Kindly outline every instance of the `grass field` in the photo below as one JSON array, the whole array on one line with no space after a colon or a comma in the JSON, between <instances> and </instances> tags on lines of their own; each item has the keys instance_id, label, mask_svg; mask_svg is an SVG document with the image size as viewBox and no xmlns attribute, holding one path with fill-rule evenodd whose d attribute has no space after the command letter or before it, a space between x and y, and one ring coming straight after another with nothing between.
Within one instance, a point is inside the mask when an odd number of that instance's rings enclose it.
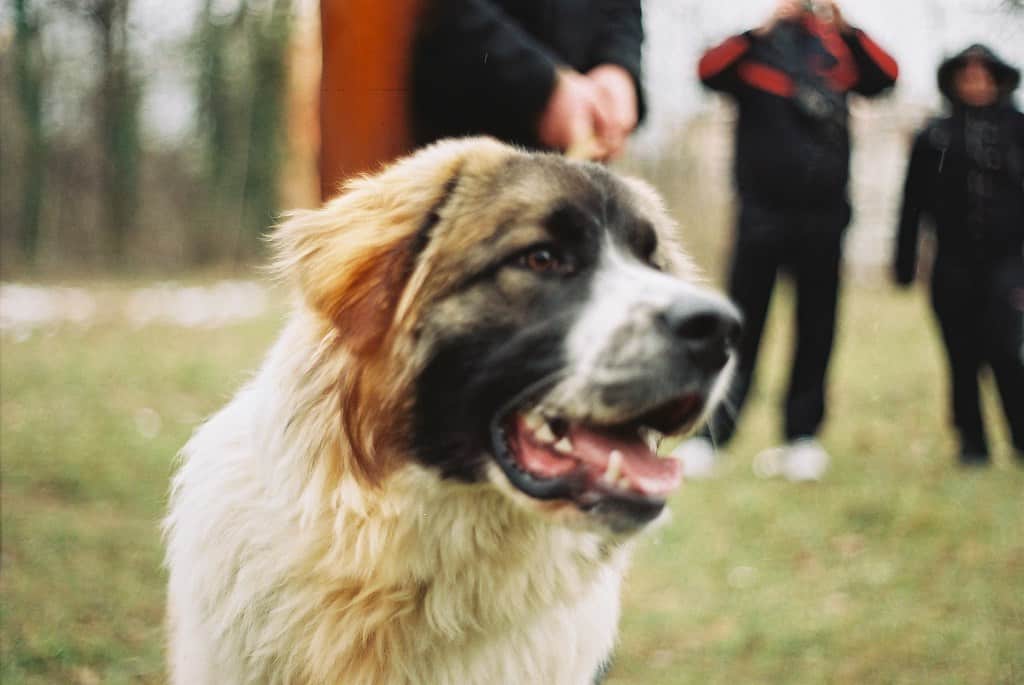
<instances>
[{"instance_id":1,"label":"grass field","mask_svg":"<svg viewBox=\"0 0 1024 685\"><path fill-rule=\"evenodd\" d=\"M674 521L643 540L627 585L620 650L609 682L616 685L686 683L1024 683L1024 470L1012 463L1000 419L995 467L978 473L958 471L951 463L953 443L944 425L944 368L923 297L866 289L846 291L831 392L831 416L824 439L836 459L824 483L808 486L756 480L749 469L752 453L778 438L776 407L788 355L785 300L774 310L760 384L720 479L687 484L672 503ZM109 323L86 329L67 327L0 342L2 482L2 631L0 679L3 683L162 683L163 574L158 530L173 456L199 420L223 403L257 363L281 321L277 310L251 322L205 330ZM988 416L998 414L989 392Z\"/></svg>"}]
</instances>

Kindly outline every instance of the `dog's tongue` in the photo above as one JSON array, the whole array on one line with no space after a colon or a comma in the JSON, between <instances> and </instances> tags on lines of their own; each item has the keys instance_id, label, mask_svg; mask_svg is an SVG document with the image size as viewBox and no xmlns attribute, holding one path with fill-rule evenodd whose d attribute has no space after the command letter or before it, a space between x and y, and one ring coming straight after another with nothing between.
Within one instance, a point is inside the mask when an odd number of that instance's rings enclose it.
<instances>
[{"instance_id":1,"label":"dog's tongue","mask_svg":"<svg viewBox=\"0 0 1024 685\"><path fill-rule=\"evenodd\" d=\"M639 438L627 439L575 425L569 433L574 448L573 455L599 473L604 474L610 464L612 451L618 451L622 456L620 474L628 483L630 489L645 495L654 496L667 495L678 487L682 480L682 465L677 459L661 459Z\"/></svg>"},{"instance_id":2,"label":"dog's tongue","mask_svg":"<svg viewBox=\"0 0 1024 685\"><path fill-rule=\"evenodd\" d=\"M638 437L627 438L580 425L572 426L565 437L569 443L569 452L559 451L549 444L540 443L521 419L518 423L516 452L521 466L533 475L545 478L563 477L579 469L581 463L590 477L595 482L608 475L612 475L611 482L605 479L606 484L636 492L648 496L665 496L678 487L682 479L682 464L674 459L661 459ZM612 452L619 452L617 473L607 474L610 465L614 471Z\"/></svg>"}]
</instances>

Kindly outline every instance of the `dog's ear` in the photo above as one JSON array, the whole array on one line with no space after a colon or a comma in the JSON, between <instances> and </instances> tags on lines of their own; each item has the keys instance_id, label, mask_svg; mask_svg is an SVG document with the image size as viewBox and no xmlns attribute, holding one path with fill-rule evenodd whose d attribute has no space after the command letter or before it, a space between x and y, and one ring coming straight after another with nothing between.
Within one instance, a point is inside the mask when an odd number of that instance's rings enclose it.
<instances>
[{"instance_id":1,"label":"dog's ear","mask_svg":"<svg viewBox=\"0 0 1024 685\"><path fill-rule=\"evenodd\" d=\"M280 274L296 280L307 303L334 323L346 343L357 353L365 351L387 334L403 289L414 268L416 259L428 237L426 227L436 220L436 213L458 186L459 177L466 165L489 164L513 154L512 149L492 139L475 138L441 142L399 161L375 175L356 178L345 185L340 195L319 209L290 213L271 238L276 251L275 270Z\"/></svg>"},{"instance_id":2,"label":"dog's ear","mask_svg":"<svg viewBox=\"0 0 1024 685\"><path fill-rule=\"evenodd\" d=\"M651 220L657 234L659 247L657 259L664 270L676 276L693 281L702 281L706 279L680 242L680 228L667 210L660 194L644 180L629 176L620 176L623 182L632 193L632 200L641 214Z\"/></svg>"}]
</instances>

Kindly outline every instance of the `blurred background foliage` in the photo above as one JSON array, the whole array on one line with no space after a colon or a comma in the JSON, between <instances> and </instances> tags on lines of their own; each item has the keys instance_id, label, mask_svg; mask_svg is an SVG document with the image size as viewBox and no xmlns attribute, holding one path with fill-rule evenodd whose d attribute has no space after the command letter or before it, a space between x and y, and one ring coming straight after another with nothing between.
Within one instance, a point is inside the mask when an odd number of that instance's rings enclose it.
<instances>
[{"instance_id":1,"label":"blurred background foliage","mask_svg":"<svg viewBox=\"0 0 1024 685\"><path fill-rule=\"evenodd\" d=\"M158 530L174 454L195 427L249 375L280 325L286 299L253 282L208 283L226 270L251 276L265 233L280 209L317 203L319 37L314 0L0 0L0 467L0 568L0 680L4 683L161 683L165 583ZM677 520L643 542L625 596L622 642L610 683L1024 683L1024 487L1024 472L1012 464L1006 432L998 422L996 467L970 476L951 469L952 437L943 426L944 370L923 287L907 297L876 285L846 290L834 373L835 409L825 438L837 462L827 481L812 489L759 481L749 472L750 455L777 439L777 404L791 347L792 296L784 286L767 337L763 380L720 480L690 484L672 504ZM685 241L712 278L720 276L734 206L729 187L732 110L701 92L694 75L695 58L706 45L761 20L773 0L646 0L650 117L619 167L655 183L683 228ZM858 218L848 237L848 266L855 277L885 269L909 138L923 119L939 109L933 74L939 58L980 38L1024 66L1024 0L846 0L844 7L899 58L905 74L893 98L853 105L853 199ZM169 275L184 278L185 286L140 282ZM993 388L986 389L986 414L996 416Z\"/></svg>"},{"instance_id":2,"label":"blurred background foliage","mask_svg":"<svg viewBox=\"0 0 1024 685\"><path fill-rule=\"evenodd\" d=\"M171 4L150 0L0 0L0 227L0 266L5 276L95 273L111 270L167 274L212 265L247 265L262 254L261 237L282 208L315 204L319 61L318 6L316 0L183 0ZM716 272L731 219L728 188L729 108L699 90L692 67L700 50L732 31L761 20L772 0L752 0L723 4L699 0L647 0L649 88L652 114L622 166L655 182L690 232L689 245ZM868 0L847 5L854 21L861 20L910 67L898 107L872 104L854 112L878 143L861 145L865 158L891 157L884 174L856 173L875 185L861 192L868 205L868 224L890 223L907 136L939 102L922 103L922 93L934 96L933 68L938 56L982 36L1020 60L1024 4L1021 0L916 0L898 5ZM880 243L876 234L852 231L867 243Z\"/></svg>"},{"instance_id":3,"label":"blurred background foliage","mask_svg":"<svg viewBox=\"0 0 1024 685\"><path fill-rule=\"evenodd\" d=\"M1 32L3 85L0 94L3 165L0 176L3 265L9 268L93 270L114 267L150 272L244 259L259 252L259 237L274 220L281 202L281 175L285 156L286 122L294 11L291 0L200 0L189 34L169 45L138 26L132 0L8 0ZM146 127L146 94L151 89L167 91L157 64L173 62L188 93L170 91L172 99L190 102L189 121L173 135L160 135L160 111L151 113L158 125Z\"/></svg>"}]
</instances>

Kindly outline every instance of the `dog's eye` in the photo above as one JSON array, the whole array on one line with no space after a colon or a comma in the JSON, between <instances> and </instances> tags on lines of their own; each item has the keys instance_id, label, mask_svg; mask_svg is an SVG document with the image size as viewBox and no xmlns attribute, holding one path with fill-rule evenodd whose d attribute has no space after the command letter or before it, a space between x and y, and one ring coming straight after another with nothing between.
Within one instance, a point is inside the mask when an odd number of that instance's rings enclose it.
<instances>
[{"instance_id":1,"label":"dog's eye","mask_svg":"<svg viewBox=\"0 0 1024 685\"><path fill-rule=\"evenodd\" d=\"M517 265L521 267L540 274L570 274L573 268L568 260L556 248L545 246L533 248L521 254L517 260Z\"/></svg>"},{"instance_id":2,"label":"dog's eye","mask_svg":"<svg viewBox=\"0 0 1024 685\"><path fill-rule=\"evenodd\" d=\"M538 272L545 272L557 270L560 264L558 259L552 251L547 249L538 249L530 252L523 256L523 265L532 270Z\"/></svg>"}]
</instances>

